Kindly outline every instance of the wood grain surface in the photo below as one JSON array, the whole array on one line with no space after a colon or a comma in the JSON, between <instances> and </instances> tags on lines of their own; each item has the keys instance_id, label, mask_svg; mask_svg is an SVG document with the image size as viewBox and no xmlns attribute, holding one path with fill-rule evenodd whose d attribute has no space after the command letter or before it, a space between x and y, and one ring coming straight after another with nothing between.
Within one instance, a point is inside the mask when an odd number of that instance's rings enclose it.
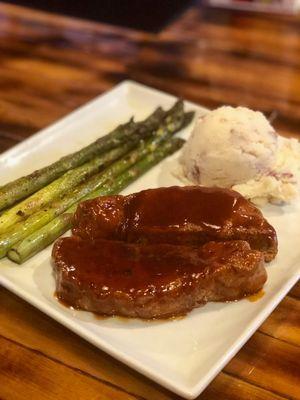
<instances>
[{"instance_id":1,"label":"wood grain surface","mask_svg":"<svg viewBox=\"0 0 300 400\"><path fill-rule=\"evenodd\" d=\"M298 16L270 17L264 15L204 9L196 4L157 35L58 16L0 3L0 152L4 151L124 79L130 78L213 108L221 104L244 105L264 111L281 134L300 137L300 20ZM179 399L179 397L164 389L100 351L6 290L0 287L0 400L78 399L155 400ZM300 284L298 283L249 341L200 396L198 400L261 400L300 399Z\"/></svg>"}]
</instances>

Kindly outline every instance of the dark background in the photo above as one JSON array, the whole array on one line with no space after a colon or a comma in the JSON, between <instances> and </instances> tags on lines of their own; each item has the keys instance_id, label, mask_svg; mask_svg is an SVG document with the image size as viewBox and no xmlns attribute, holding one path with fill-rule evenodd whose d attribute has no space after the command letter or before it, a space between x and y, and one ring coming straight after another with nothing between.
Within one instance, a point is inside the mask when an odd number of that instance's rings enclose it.
<instances>
[{"instance_id":1,"label":"dark background","mask_svg":"<svg viewBox=\"0 0 300 400\"><path fill-rule=\"evenodd\" d=\"M186 9L194 1L184 0L97 0L80 0L76 1L60 0L8 0L7 2L63 14L106 23L144 30L155 32L160 30L168 23Z\"/></svg>"}]
</instances>

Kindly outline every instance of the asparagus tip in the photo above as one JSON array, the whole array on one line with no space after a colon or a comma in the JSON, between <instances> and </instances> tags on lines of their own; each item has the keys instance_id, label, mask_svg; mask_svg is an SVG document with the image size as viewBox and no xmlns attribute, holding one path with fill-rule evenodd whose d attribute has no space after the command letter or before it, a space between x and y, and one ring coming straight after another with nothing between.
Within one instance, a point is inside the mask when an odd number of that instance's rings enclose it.
<instances>
[{"instance_id":1,"label":"asparagus tip","mask_svg":"<svg viewBox=\"0 0 300 400\"><path fill-rule=\"evenodd\" d=\"M186 112L184 115L183 121L181 129L182 129L188 126L192 121L194 119L195 113L194 111L189 111L191 112Z\"/></svg>"}]
</instances>

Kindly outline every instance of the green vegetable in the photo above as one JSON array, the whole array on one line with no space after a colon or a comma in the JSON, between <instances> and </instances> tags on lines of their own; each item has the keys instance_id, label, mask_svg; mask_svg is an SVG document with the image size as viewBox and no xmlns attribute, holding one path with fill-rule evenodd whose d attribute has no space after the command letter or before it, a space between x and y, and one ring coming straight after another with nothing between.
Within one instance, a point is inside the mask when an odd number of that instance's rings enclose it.
<instances>
[{"instance_id":1,"label":"green vegetable","mask_svg":"<svg viewBox=\"0 0 300 400\"><path fill-rule=\"evenodd\" d=\"M176 151L183 145L184 141L178 138L174 138L168 141L164 141L158 148L151 151L147 154L139 161L121 174L114 178L112 177L96 190L87 195L83 200L91 199L98 196L118 193L163 159ZM68 230L71 226L73 215L77 207L77 202L64 213L59 215L46 225L40 229L35 231L29 236L15 246L9 251L8 256L12 261L20 264L39 252Z\"/></svg>"},{"instance_id":2,"label":"green vegetable","mask_svg":"<svg viewBox=\"0 0 300 400\"><path fill-rule=\"evenodd\" d=\"M132 120L125 124L120 125L107 135L100 138L94 142L78 151L64 157L50 165L40 169L28 175L8 183L0 188L0 210L7 208L23 198L27 197L59 177L67 171L83 164L89 161L96 156L112 149L131 139L133 134L136 133L142 138L148 137L152 130L157 128L161 120L165 115L164 111L159 107L145 120L137 123Z\"/></svg>"},{"instance_id":3,"label":"green vegetable","mask_svg":"<svg viewBox=\"0 0 300 400\"><path fill-rule=\"evenodd\" d=\"M69 192L62 198L50 203L43 209L33 214L26 219L15 224L6 232L0 235L0 257L5 256L9 249L16 243L22 240L46 224L57 216L62 213L73 204L79 202L84 196L100 187L107 180L118 175L138 161L146 154L150 151L154 151L159 148L161 141L169 137L179 129L181 128L185 120L185 115L183 111L183 106L182 102L177 102L167 114L166 117L158 129L153 134L153 138L141 143L138 147L100 173L93 176L88 180Z\"/></svg>"},{"instance_id":4,"label":"green vegetable","mask_svg":"<svg viewBox=\"0 0 300 400\"><path fill-rule=\"evenodd\" d=\"M0 234L4 233L9 228L14 224L25 219L30 215L44 207L50 202L59 197L62 197L68 191L72 189L82 182L114 161L125 154L134 147L138 143L135 141L131 141L125 143L116 148L97 156L89 162L67 172L59 178L32 195L15 206L4 212L0 217Z\"/></svg>"}]
</instances>

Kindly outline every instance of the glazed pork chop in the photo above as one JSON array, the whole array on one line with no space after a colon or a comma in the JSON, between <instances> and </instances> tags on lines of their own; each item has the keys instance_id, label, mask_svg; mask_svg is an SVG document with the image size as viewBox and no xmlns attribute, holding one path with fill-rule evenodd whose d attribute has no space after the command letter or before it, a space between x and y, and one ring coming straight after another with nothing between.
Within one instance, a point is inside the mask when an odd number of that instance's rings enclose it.
<instances>
[{"instance_id":1,"label":"glazed pork chop","mask_svg":"<svg viewBox=\"0 0 300 400\"><path fill-rule=\"evenodd\" d=\"M192 309L209 301L221 301L234 300L259 291L266 280L263 253L252 249L246 241L211 242L202 246L129 243L103 239L87 240L74 236L59 239L55 244L53 250L54 270L56 278L56 294L59 299L73 307L105 315L117 315L149 319L156 318L165 318L184 314Z\"/></svg>"},{"instance_id":2,"label":"glazed pork chop","mask_svg":"<svg viewBox=\"0 0 300 400\"><path fill-rule=\"evenodd\" d=\"M145 190L128 196L121 195L102 197L80 203L74 218L73 233L85 239L105 239L125 241L131 243L162 243L192 245L201 245L210 241L246 240L252 249L263 252L266 261L270 261L277 255L277 239L275 230L265 219L259 209L235 191L227 189L192 186L188 187L174 187Z\"/></svg>"}]
</instances>

